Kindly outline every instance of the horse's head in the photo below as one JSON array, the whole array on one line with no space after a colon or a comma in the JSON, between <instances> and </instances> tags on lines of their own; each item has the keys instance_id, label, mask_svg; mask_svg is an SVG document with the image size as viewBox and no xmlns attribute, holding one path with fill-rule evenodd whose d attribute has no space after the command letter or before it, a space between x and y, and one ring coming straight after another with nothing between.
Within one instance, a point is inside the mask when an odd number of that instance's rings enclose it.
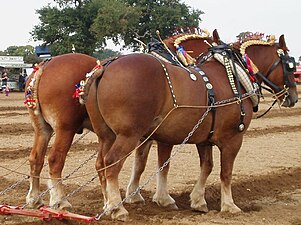
<instances>
[{"instance_id":1,"label":"horse's head","mask_svg":"<svg viewBox=\"0 0 301 225\"><path fill-rule=\"evenodd\" d=\"M287 47L285 42L284 35L281 35L279 39L279 43L275 43L275 36L269 36L267 40L257 39L251 39L244 41L240 46L240 51L243 57L250 57L252 66L254 72L257 76L259 83L263 82L264 83L275 92L277 98L282 102L282 106L287 107L293 107L298 100L298 96L297 91L296 84L294 80L294 73L296 69L295 61L293 57L289 56Z\"/></svg>"},{"instance_id":2,"label":"horse's head","mask_svg":"<svg viewBox=\"0 0 301 225\"><path fill-rule=\"evenodd\" d=\"M163 41L170 50L179 54L181 52L185 52L185 56L188 64L191 64L191 62L196 63L201 59L203 55L205 55L210 47L219 43L220 41L219 36L217 30L214 30L212 38L207 30L203 30L199 33L195 33L181 34L168 38Z\"/></svg>"}]
</instances>

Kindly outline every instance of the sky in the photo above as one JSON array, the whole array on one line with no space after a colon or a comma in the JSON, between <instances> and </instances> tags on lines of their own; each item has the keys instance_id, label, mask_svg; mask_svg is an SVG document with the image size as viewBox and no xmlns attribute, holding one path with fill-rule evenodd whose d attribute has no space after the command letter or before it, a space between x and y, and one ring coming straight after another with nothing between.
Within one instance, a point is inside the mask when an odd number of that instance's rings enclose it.
<instances>
[{"instance_id":1,"label":"sky","mask_svg":"<svg viewBox=\"0 0 301 225\"><path fill-rule=\"evenodd\" d=\"M219 32L220 38L225 42L232 42L236 40L236 35L244 31L257 32L268 34L274 34L277 38L284 33L287 45L290 50L290 54L298 59L301 54L301 30L299 27L301 21L300 17L301 13L301 0L251 0L247 1L239 0L183 0L181 1L195 9L199 9L206 13L201 16L202 21L199 28L210 30L211 33L215 28ZM1 37L0 40L0 50L4 50L8 47L14 45L18 46L30 44L34 46L41 43L31 41L29 32L32 31L33 27L39 23L38 13L36 15L36 9L39 9L49 3L53 3L53 0L12 0L6 1L2 0L0 16ZM109 44L108 48L116 50L120 50L119 48Z\"/></svg>"}]
</instances>

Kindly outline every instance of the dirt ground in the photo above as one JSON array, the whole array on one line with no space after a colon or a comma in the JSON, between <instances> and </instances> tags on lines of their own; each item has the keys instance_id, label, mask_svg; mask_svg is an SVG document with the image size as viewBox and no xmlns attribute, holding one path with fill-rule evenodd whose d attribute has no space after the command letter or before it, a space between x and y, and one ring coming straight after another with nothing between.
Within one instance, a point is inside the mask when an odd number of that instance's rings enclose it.
<instances>
[{"instance_id":1,"label":"dirt ground","mask_svg":"<svg viewBox=\"0 0 301 225\"><path fill-rule=\"evenodd\" d=\"M209 209L209 213L205 214L195 212L190 209L189 195L199 174L199 162L197 152L194 145L187 145L175 148L176 154L171 162L171 166L168 183L171 195L176 200L179 210L162 209L151 201L156 188L155 179L152 179L142 191L147 204L142 206L132 205L125 205L130 214L130 219L126 222L113 222L108 216L95 223L104 224L173 224L181 224L185 225L198 224L212 225L221 224L239 225L237 224L261 225L265 224L282 225L301 225L301 156L300 152L301 134L301 97L295 107L290 109L281 109L276 106L265 116L259 119L254 118L247 132L241 149L237 157L233 173L233 184L232 188L234 201L244 212L234 215L219 212L220 208L219 153L218 149L214 148L214 169L208 180L206 194ZM33 130L25 107L23 103L23 93L12 92L7 98L4 94L0 94L0 151L2 159L0 165L0 204L17 205L21 206L25 204L25 199L29 186L26 176L29 172L29 167L27 159L33 142ZM80 186L84 187L68 199L73 205L73 212L89 216L93 216L102 212L102 197L99 184L97 179L87 185L82 185L96 174L94 170L94 158L87 163L75 174L76 178L65 182L68 194ZM91 132L81 139L79 134L74 139L75 143L68 154L64 174L68 174L80 165L93 154L96 148L96 136ZM33 225L44 224L83 224L75 221L61 221L54 219L49 222L45 222L38 218L13 215L0 215L0 224L8 224L12 225L23 224ZM130 175L133 156L129 156L120 175L120 185L123 197ZM153 145L142 182L146 182L156 170L156 146ZM260 110L255 116L261 114L273 101L267 97L260 105ZM46 189L47 179L42 179L42 190ZM42 176L47 178L47 166L43 171ZM6 169L16 170L18 173L11 172ZM47 204L48 195L44 199Z\"/></svg>"}]
</instances>

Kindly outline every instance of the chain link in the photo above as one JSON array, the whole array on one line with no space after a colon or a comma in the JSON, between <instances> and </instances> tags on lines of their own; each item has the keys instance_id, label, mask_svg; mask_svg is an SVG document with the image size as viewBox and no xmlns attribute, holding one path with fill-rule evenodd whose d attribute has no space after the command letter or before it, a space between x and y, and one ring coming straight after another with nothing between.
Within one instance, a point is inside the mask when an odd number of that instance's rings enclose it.
<instances>
[{"instance_id":1,"label":"chain link","mask_svg":"<svg viewBox=\"0 0 301 225\"><path fill-rule=\"evenodd\" d=\"M247 98L257 94L256 91L256 89L255 89L253 90L252 90L246 93L242 94L241 98L239 99L236 97L235 97L228 99L223 100L215 102L214 106L219 106L225 104L231 103L242 100L243 98Z\"/></svg>"},{"instance_id":2,"label":"chain link","mask_svg":"<svg viewBox=\"0 0 301 225\"><path fill-rule=\"evenodd\" d=\"M26 180L29 179L29 176L27 176L22 179L11 185L4 190L0 192L0 196L4 195L5 194L9 191L15 189L15 188Z\"/></svg>"},{"instance_id":3,"label":"chain link","mask_svg":"<svg viewBox=\"0 0 301 225\"><path fill-rule=\"evenodd\" d=\"M81 185L76 189L69 193L61 199L61 201L63 200L67 200L67 199L80 191L86 186L93 182L98 176L99 175L96 175L94 176L89 180L83 184ZM58 202L54 204L53 207L54 208L58 208L59 206L59 202Z\"/></svg>"},{"instance_id":4,"label":"chain link","mask_svg":"<svg viewBox=\"0 0 301 225\"><path fill-rule=\"evenodd\" d=\"M67 179L82 168L85 165L96 156L97 152L96 150L90 157L83 162L76 168L70 173L63 178L59 180L56 184L49 187L49 188L42 192L38 195L34 197L33 201L38 200L36 199L42 198L49 192L53 189L60 184L62 184L63 181ZM22 208L24 208L30 204L31 203L27 203L23 205ZM60 205L59 204L59 202L57 202L54 206Z\"/></svg>"},{"instance_id":5,"label":"chain link","mask_svg":"<svg viewBox=\"0 0 301 225\"><path fill-rule=\"evenodd\" d=\"M25 176L24 178L16 182L5 189L4 190L0 192L0 196L1 196L14 189L19 185L21 184L30 178L30 176ZM90 131L88 129L88 131L81 135L77 140L72 143L72 145L75 145L76 144L86 136ZM42 166L45 167L48 165L48 162L47 162Z\"/></svg>"}]
</instances>

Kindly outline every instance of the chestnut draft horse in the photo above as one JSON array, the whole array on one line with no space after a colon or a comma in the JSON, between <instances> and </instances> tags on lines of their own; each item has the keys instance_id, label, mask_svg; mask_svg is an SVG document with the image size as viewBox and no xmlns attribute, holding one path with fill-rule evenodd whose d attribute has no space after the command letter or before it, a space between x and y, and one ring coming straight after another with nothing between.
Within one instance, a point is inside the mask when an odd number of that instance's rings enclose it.
<instances>
[{"instance_id":1,"label":"chestnut draft horse","mask_svg":"<svg viewBox=\"0 0 301 225\"><path fill-rule=\"evenodd\" d=\"M126 158L137 146L143 138L152 138L171 150L173 145L188 143L196 144L200 158L201 174L191 194L191 208L201 211L207 211L206 201L204 197L206 180L212 169L212 145L216 145L220 149L221 157L221 211L234 213L240 211L233 201L231 189L232 170L235 158L242 144L243 136L249 125L253 114L253 104L250 98L251 94L234 96L235 82L229 78L224 66L213 57L206 61L197 68L190 69L197 79L192 79L187 71L179 67L160 61L151 55L143 54L131 54L112 61L106 68L101 70L101 80L91 85L88 99L86 106L93 128L100 141L100 150L97 160L96 167L98 171L105 203L104 208L106 213L110 213L113 219L125 220L128 216L128 212L123 206L119 189L118 175ZM285 94L280 97L283 101L283 106L292 107L297 101L298 97L295 83L293 81L293 66L292 59L288 56L284 36L280 36L279 44L256 44L245 45L245 49L262 76L258 77L259 82L266 82L276 93L283 89ZM214 89L214 100L211 94Z\"/></svg>"},{"instance_id":2,"label":"chestnut draft horse","mask_svg":"<svg viewBox=\"0 0 301 225\"><path fill-rule=\"evenodd\" d=\"M49 185L51 188L49 205L61 208L67 208L71 206L67 199L63 199L64 195L63 186L60 180L66 157L72 143L75 133L82 133L84 127L92 131L92 128L84 105L80 105L77 99L71 98L75 90L75 85L85 78L86 73L90 72L96 64L97 59L83 54L74 53L53 57L50 61L42 63L37 71L28 80L25 93L30 96L27 102L28 109L35 133L34 143L29 157L30 165L30 188L26 198L27 207L36 208L44 204L40 195L40 181L39 177L43 166L48 144L53 133L55 133L54 142L48 153L49 172L50 180ZM180 43L187 50L193 49L194 51L189 53L193 57L198 57L202 52L207 51L209 46L206 42L213 44L212 40L208 35L182 34L163 41L174 53L176 50L172 42ZM216 41L219 39L217 32L213 32ZM141 148L150 148L150 142ZM144 152L143 150L138 152Z\"/></svg>"},{"instance_id":3,"label":"chestnut draft horse","mask_svg":"<svg viewBox=\"0 0 301 225\"><path fill-rule=\"evenodd\" d=\"M275 97L284 94L281 84L284 82L286 87L294 86L296 85L288 80L291 79L288 75L295 69L294 60L286 55L288 50L285 43L284 36L280 36L280 42L278 48L283 50L285 54L283 56L281 53L279 58L275 60L274 64L268 64L265 60L266 54L264 54L265 49L276 53L275 47L277 47L277 45L270 46L257 38L262 38L258 36L250 39L244 40L244 43L238 42L233 44L234 49L236 49L243 55L247 55L252 59L254 64L259 66L260 70L256 75L256 79L259 86L264 82L268 87L276 93ZM139 182L146 165L147 158L149 153L149 148L145 148L144 151L136 150L135 160L133 164L132 174L126 192L126 203L144 203L144 199L140 193L139 188ZM203 182L201 185L203 194L200 200L201 203L196 204L192 202L191 207L196 210L203 212L208 212L207 204L204 198L206 177L208 177L213 165L212 154L212 145L203 145L202 149L198 146L201 162L201 179L197 182ZM167 185L167 176L170 164L169 162L158 174L157 179L157 186L156 191L153 197L153 201L157 203L160 206L177 209L178 208L173 198L169 195ZM160 168L170 158L172 147L171 145L158 142L158 167ZM294 93L295 89L287 89L291 97L283 98L282 106L287 107L292 107L297 99L296 95ZM273 80L269 76L275 69L280 70L281 66L281 64L285 72L283 79ZM136 191L135 196L130 194ZM190 198L194 199L193 193L193 192ZM204 160L210 161L205 163Z\"/></svg>"},{"instance_id":4,"label":"chestnut draft horse","mask_svg":"<svg viewBox=\"0 0 301 225\"><path fill-rule=\"evenodd\" d=\"M75 99L72 96L75 91L75 87L96 64L97 59L84 54L72 53L54 57L49 61L44 62L40 65L38 70L29 77L25 89L27 106L34 130L34 143L29 157L30 167L30 188L26 198L27 205L31 208L36 208L43 205L40 195L40 181L39 177L44 164L44 160L49 142L54 131L54 141L51 148L48 153L49 175L52 179L50 185L54 185L50 195L50 205L54 205L64 194L62 190L62 184L58 182L61 175L67 153L72 143L75 133L82 133L84 128L92 129L87 115L86 108ZM66 200L63 200L58 203L61 208L69 207L70 203Z\"/></svg>"}]
</instances>

